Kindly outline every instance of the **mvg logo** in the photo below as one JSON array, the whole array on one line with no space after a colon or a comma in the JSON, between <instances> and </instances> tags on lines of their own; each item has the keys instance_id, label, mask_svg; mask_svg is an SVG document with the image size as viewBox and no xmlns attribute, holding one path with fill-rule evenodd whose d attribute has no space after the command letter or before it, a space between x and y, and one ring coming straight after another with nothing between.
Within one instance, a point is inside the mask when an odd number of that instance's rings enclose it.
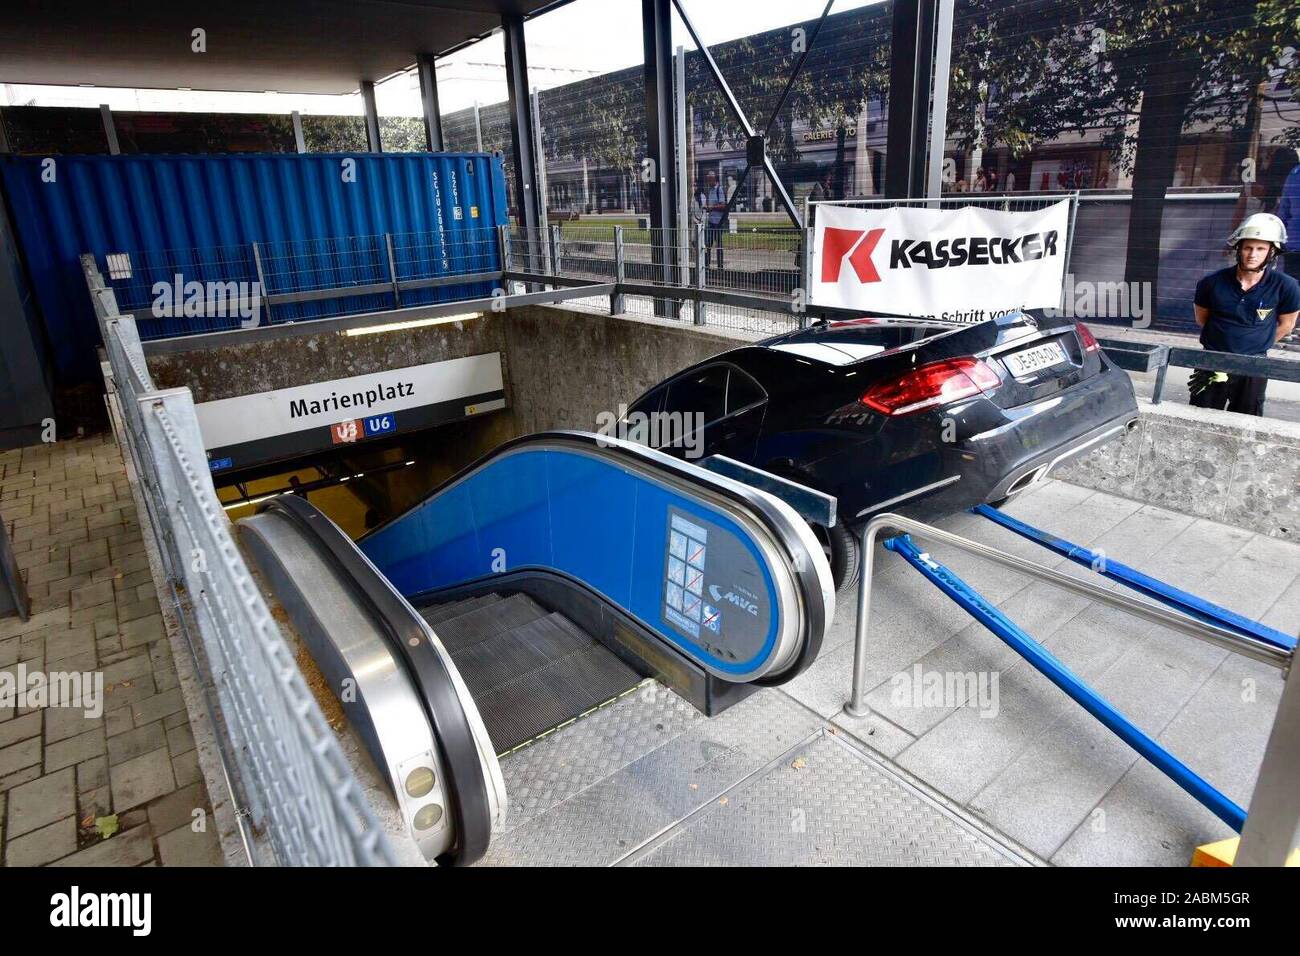
<instances>
[{"instance_id":1,"label":"mvg logo","mask_svg":"<svg viewBox=\"0 0 1300 956\"><path fill-rule=\"evenodd\" d=\"M861 283L877 282L881 279L872 259L872 255L885 230L881 228L865 230L839 228L827 226L824 230L821 277L823 283L838 283L842 266L846 256Z\"/></svg>"}]
</instances>

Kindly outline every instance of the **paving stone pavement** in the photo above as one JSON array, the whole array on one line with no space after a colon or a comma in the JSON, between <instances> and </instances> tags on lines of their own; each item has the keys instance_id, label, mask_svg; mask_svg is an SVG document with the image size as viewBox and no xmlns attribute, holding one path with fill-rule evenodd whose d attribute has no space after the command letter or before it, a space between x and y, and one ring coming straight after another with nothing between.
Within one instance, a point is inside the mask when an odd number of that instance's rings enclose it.
<instances>
[{"instance_id":1,"label":"paving stone pavement","mask_svg":"<svg viewBox=\"0 0 1300 956\"><path fill-rule=\"evenodd\" d=\"M867 661L869 718L852 719L840 712L852 680L855 592L841 595L836 620L813 667L781 689L1054 865L1187 865L1196 846L1233 835L1231 830L1104 728L1040 674L901 561L883 550L877 557ZM924 540L922 544L1187 765L1244 808L1248 805L1283 684L1278 671L953 550ZM1058 481L1049 481L1007 504L1008 513L1292 635L1300 623L1300 545ZM992 545L1117 591L1117 585L976 516L962 513L938 522L951 532ZM985 679L991 707L974 692L913 694L920 675L962 679L961 689Z\"/></svg>"},{"instance_id":2,"label":"paving stone pavement","mask_svg":"<svg viewBox=\"0 0 1300 956\"><path fill-rule=\"evenodd\" d=\"M32 601L32 617L25 623L14 617L0 619L0 673L76 673L102 676L101 706L0 706L0 865L220 865L222 858L210 801L197 769L197 758L121 454L110 435L104 434L0 453L0 520L4 520ZM107 839L100 835L95 819L116 815L119 830Z\"/></svg>"}]
</instances>

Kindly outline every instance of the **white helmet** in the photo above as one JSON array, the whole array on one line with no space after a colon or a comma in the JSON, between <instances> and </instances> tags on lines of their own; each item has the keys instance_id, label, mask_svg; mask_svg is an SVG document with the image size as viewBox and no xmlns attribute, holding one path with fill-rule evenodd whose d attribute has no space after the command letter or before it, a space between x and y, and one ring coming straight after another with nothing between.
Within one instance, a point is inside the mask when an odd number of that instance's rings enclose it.
<instances>
[{"instance_id":1,"label":"white helmet","mask_svg":"<svg viewBox=\"0 0 1300 956\"><path fill-rule=\"evenodd\" d=\"M1227 241L1227 245L1235 248L1242 240L1257 240L1271 243L1279 254L1288 240L1285 224L1279 217L1266 213L1256 213L1246 218L1233 232Z\"/></svg>"}]
</instances>

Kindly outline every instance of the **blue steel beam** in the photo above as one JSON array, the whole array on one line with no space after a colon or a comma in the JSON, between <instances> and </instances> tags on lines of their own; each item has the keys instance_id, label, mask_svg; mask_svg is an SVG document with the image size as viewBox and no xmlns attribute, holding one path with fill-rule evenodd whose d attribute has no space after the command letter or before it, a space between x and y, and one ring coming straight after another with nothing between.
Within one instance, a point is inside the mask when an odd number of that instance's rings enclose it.
<instances>
[{"instance_id":1,"label":"blue steel beam","mask_svg":"<svg viewBox=\"0 0 1300 956\"><path fill-rule=\"evenodd\" d=\"M1239 834L1247 818L1245 811L1189 768L1139 728L994 606L953 573L918 550L908 534L887 539L884 547L900 555L952 600L1019 654L1117 736Z\"/></svg>"},{"instance_id":2,"label":"blue steel beam","mask_svg":"<svg viewBox=\"0 0 1300 956\"><path fill-rule=\"evenodd\" d=\"M1247 637L1251 637L1288 651L1294 651L1297 645L1295 638L1151 577L1103 554L1044 532L987 505L978 505L972 511L1056 553L1200 621L1219 626Z\"/></svg>"}]
</instances>

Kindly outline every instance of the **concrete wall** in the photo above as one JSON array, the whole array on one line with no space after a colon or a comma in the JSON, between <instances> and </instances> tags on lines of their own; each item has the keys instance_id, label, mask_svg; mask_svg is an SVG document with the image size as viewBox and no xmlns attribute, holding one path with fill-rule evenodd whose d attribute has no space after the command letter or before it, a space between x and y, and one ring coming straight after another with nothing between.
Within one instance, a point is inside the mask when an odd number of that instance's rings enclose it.
<instances>
[{"instance_id":1,"label":"concrete wall","mask_svg":"<svg viewBox=\"0 0 1300 956\"><path fill-rule=\"evenodd\" d=\"M1141 400L1139 426L1123 438L1060 468L1053 477L1287 540L1300 540L1300 424L1196 408L1166 401L1157 406Z\"/></svg>"},{"instance_id":2,"label":"concrete wall","mask_svg":"<svg viewBox=\"0 0 1300 956\"><path fill-rule=\"evenodd\" d=\"M281 337L288 329L276 326L276 336L232 335L232 344L161 353L145 348L150 372L158 388L189 386L196 404L226 398L496 351L503 353L503 362L509 363L505 345L504 316L488 312L481 319L353 337L306 322L294 327L289 337Z\"/></svg>"},{"instance_id":3,"label":"concrete wall","mask_svg":"<svg viewBox=\"0 0 1300 956\"><path fill-rule=\"evenodd\" d=\"M511 311L505 324L511 389L521 400L514 411L522 433L561 428L596 431L599 412L617 412L620 403L629 403L650 387L681 369L757 338L720 329L705 330L676 322L625 317L618 318L552 306L535 306Z\"/></svg>"},{"instance_id":4,"label":"concrete wall","mask_svg":"<svg viewBox=\"0 0 1300 956\"><path fill-rule=\"evenodd\" d=\"M404 498L430 486L499 443L522 434L558 428L597 430L599 413L613 412L677 370L754 339L753 335L713 328L706 330L663 320L608 316L555 306L530 306L465 322L359 337L305 328L295 337L151 356L150 369L160 387L188 385L200 401L493 351L502 352L508 411L493 414L490 427L477 422L431 430L417 440L438 445L443 474L393 473L394 495ZM1282 538L1300 540L1300 424L1192 408L1172 401L1155 406L1141 400L1139 428L1053 474L1063 480Z\"/></svg>"}]
</instances>

